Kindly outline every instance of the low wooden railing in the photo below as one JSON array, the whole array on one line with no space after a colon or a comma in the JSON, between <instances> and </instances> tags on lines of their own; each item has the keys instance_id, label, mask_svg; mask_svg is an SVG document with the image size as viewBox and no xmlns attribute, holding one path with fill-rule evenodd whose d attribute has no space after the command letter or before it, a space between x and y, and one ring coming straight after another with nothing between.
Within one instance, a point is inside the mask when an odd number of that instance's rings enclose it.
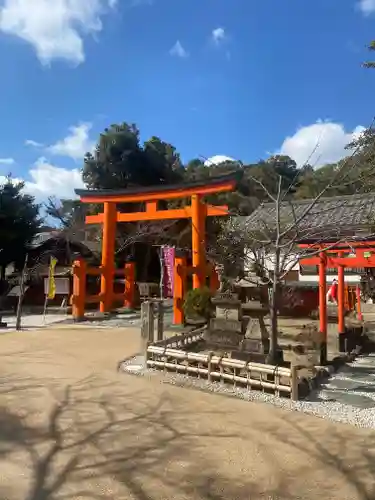
<instances>
[{"instance_id":1,"label":"low wooden railing","mask_svg":"<svg viewBox=\"0 0 375 500\"><path fill-rule=\"evenodd\" d=\"M236 386L241 385L249 389L272 390L278 397L282 394L288 394L292 400L298 400L298 368L293 366L289 368L245 361L232 358L216 356L213 352L203 353L188 352L188 346L201 340L207 327L201 327L185 333L181 333L169 338L163 338L163 302L149 302L142 303L142 326L141 330L142 348L145 358L145 366L165 371L174 371L178 373L189 374L205 379L209 382L218 381L222 383L230 383ZM157 313L158 315L157 329L155 331L155 319Z\"/></svg>"},{"instance_id":2,"label":"low wooden railing","mask_svg":"<svg viewBox=\"0 0 375 500\"><path fill-rule=\"evenodd\" d=\"M187 374L193 374L200 378L205 378L210 382L215 381L231 383L236 387L239 383L249 389L273 390L278 397L281 394L289 394L292 400L298 400L298 384L297 369L293 367L291 369L287 368L255 363L249 363L241 360L216 356L212 353L203 354L201 353L192 353L184 351L156 345L149 345L147 349L147 366L151 368L155 368Z\"/></svg>"}]
</instances>

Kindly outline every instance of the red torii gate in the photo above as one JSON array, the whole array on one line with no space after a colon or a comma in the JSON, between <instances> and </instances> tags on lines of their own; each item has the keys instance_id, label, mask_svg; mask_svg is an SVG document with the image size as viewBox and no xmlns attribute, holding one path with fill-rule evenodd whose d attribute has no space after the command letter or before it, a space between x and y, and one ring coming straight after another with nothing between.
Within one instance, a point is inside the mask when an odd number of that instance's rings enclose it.
<instances>
[{"instance_id":1,"label":"red torii gate","mask_svg":"<svg viewBox=\"0 0 375 500\"><path fill-rule=\"evenodd\" d=\"M97 272L92 273L101 275L101 286L99 298L101 312L107 312L111 309L114 298L113 286L115 270L115 235L117 222L131 222L173 219L192 218L192 260L193 288L201 288L205 283L206 273L205 222L207 216L222 216L228 214L228 206L212 206L203 202L202 198L207 195L231 191L235 189L238 179L238 174L229 174L189 183L174 185L163 185L148 187L113 190L90 190L76 189L75 193L79 196L82 203L103 204L104 208L103 213L86 216L86 224L103 224L102 255L102 264ZM183 198L190 198L192 205L174 209L159 209L157 202ZM84 315L85 291L81 289L73 299L74 316L78 318ZM118 203L145 203L145 211L124 213L117 211ZM174 301L174 313L175 323L181 323L183 318L181 297ZM130 284L131 292L127 298L127 305L132 305L134 285ZM134 263L128 270L134 283ZM176 259L177 268L179 264L184 266L184 260ZM179 286L181 294L183 287Z\"/></svg>"},{"instance_id":2,"label":"red torii gate","mask_svg":"<svg viewBox=\"0 0 375 500\"><path fill-rule=\"evenodd\" d=\"M333 244L331 243L321 244L299 244L298 246L304 250L319 251L315 256L300 259L300 265L311 266L318 266L319 272L319 305L320 331L323 333L325 341L325 350L327 345L327 306L326 295L327 291L326 276L326 268L335 268L338 272L338 325L339 349L342 353L346 350L345 315L345 268L368 268L375 267L375 240L367 240L349 242ZM357 287L357 297L358 311L360 315L360 302L359 291ZM326 352L322 355L326 360Z\"/></svg>"}]
</instances>

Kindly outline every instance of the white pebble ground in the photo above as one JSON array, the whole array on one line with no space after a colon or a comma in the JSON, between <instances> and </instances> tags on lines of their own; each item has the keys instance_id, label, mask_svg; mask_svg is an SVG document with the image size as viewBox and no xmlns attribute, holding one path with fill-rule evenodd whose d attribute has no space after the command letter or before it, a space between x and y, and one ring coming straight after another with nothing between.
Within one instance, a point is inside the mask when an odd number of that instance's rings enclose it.
<instances>
[{"instance_id":1,"label":"white pebble ground","mask_svg":"<svg viewBox=\"0 0 375 500\"><path fill-rule=\"evenodd\" d=\"M240 398L248 401L268 403L278 407L294 411L304 412L315 416L353 425L362 428L375 428L375 355L360 356L354 363L347 364L343 369L332 375L317 389L312 391L306 399L295 402L290 399L260 392L260 391L237 388L215 382L211 383L205 380L192 378L186 375L171 373L165 373L155 370L143 368L144 359L142 356L137 356L122 363L121 368L126 373L139 376L158 376L161 382Z\"/></svg>"}]
</instances>

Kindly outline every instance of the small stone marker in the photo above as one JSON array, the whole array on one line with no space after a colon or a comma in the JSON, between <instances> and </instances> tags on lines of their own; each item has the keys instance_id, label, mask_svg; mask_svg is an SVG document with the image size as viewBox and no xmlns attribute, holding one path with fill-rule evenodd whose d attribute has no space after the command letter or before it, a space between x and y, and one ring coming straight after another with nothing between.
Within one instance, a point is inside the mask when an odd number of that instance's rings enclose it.
<instances>
[{"instance_id":1,"label":"small stone marker","mask_svg":"<svg viewBox=\"0 0 375 500\"><path fill-rule=\"evenodd\" d=\"M154 306L152 302L145 301L141 305L141 352L146 356L148 344L153 342L154 338Z\"/></svg>"},{"instance_id":2,"label":"small stone marker","mask_svg":"<svg viewBox=\"0 0 375 500\"><path fill-rule=\"evenodd\" d=\"M241 344L241 350L248 352L252 352L262 354L267 354L269 351L269 334L264 321L264 313L259 309L263 306L259 303L255 305L253 309L249 308L246 309L247 314L253 314L248 319L246 330L245 337Z\"/></svg>"}]
</instances>

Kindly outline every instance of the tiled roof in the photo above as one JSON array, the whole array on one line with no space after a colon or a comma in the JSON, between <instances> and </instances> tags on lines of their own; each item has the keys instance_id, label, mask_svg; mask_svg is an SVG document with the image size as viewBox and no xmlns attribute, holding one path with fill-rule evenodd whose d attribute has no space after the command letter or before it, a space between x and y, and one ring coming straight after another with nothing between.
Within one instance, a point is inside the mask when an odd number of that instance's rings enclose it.
<instances>
[{"instance_id":1,"label":"tiled roof","mask_svg":"<svg viewBox=\"0 0 375 500\"><path fill-rule=\"evenodd\" d=\"M326 198L322 198L312 206L313 200L294 200L282 202L280 206L280 223L281 229L289 227L298 230L304 238L313 238L329 233L349 232L353 233L366 231L370 232L370 225L375 228L375 192L361 195L341 196ZM248 230L274 231L276 227L276 203L266 203L259 206L250 216L243 218Z\"/></svg>"}]
</instances>

